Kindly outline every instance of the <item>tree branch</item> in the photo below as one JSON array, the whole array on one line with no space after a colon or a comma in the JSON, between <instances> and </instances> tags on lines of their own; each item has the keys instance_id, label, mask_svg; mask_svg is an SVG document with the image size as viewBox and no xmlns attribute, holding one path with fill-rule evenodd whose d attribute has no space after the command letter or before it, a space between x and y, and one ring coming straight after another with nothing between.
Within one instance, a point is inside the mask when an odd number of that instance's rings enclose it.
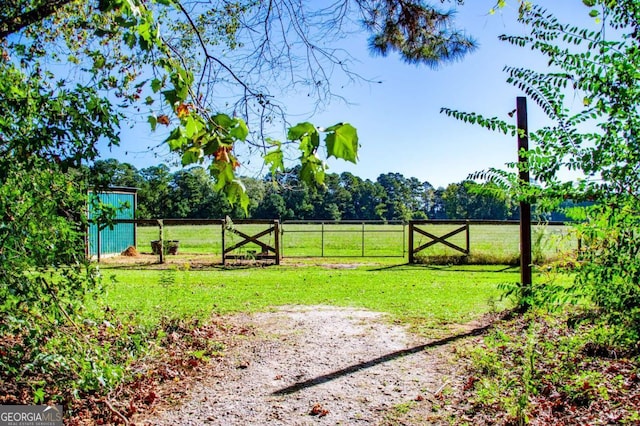
<instances>
[{"instance_id":1,"label":"tree branch","mask_svg":"<svg viewBox=\"0 0 640 426\"><path fill-rule=\"evenodd\" d=\"M195 34L197 38L203 52L207 60L215 62L229 73L234 80L243 87L245 91L249 92L252 96L258 96L258 94L252 91L250 87L240 78L237 76L231 68L220 60L209 53L207 46L202 37L195 23L189 13L180 2L176 2L177 6L184 15Z\"/></svg>"},{"instance_id":2,"label":"tree branch","mask_svg":"<svg viewBox=\"0 0 640 426\"><path fill-rule=\"evenodd\" d=\"M3 39L12 34L17 32L54 14L62 7L74 1L75 0L48 0L45 3L34 9L22 14L4 19L0 23L0 39Z\"/></svg>"}]
</instances>

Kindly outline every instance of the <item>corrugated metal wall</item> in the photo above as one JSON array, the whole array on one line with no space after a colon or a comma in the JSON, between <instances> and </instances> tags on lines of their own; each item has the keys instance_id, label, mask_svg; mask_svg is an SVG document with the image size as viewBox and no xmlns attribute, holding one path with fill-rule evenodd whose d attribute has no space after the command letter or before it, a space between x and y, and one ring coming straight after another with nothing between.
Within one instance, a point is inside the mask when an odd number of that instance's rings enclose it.
<instances>
[{"instance_id":1,"label":"corrugated metal wall","mask_svg":"<svg viewBox=\"0 0 640 426\"><path fill-rule=\"evenodd\" d=\"M113 225L113 230L108 227L100 231L100 255L118 254L125 250L130 246L135 246L135 224L127 224L120 223ZM101 202L117 208L116 219L134 219L135 213L136 196L135 192L123 192L115 191L113 192L89 193L89 197L93 197L98 196ZM88 253L90 257L98 255L98 224L90 224L88 239ZM93 214L92 209L92 203L89 201L89 219L92 219Z\"/></svg>"}]
</instances>

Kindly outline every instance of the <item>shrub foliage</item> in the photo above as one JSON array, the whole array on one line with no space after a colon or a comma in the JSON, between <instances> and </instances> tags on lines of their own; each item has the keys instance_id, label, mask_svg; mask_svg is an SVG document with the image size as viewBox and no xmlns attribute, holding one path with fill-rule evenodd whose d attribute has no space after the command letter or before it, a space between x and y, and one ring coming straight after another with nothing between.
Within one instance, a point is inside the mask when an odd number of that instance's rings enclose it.
<instances>
[{"instance_id":1,"label":"shrub foliage","mask_svg":"<svg viewBox=\"0 0 640 426\"><path fill-rule=\"evenodd\" d=\"M548 59L548 69L542 72L506 66L507 82L519 88L545 112L552 124L530 133L532 147L526 158L529 170L534 178L534 184L519 183L515 173L508 175L503 171L491 170L477 175L512 189L522 198L536 202L539 208L553 208L568 198L577 201L594 201L593 206L571 211L572 217L579 220L578 230L584 242L579 254L575 286L555 288L550 297L553 302L568 296L576 302L587 296L596 310L598 321L617 330L613 335L618 342L636 342L640 336L640 238L640 168L640 120L637 101L640 97L640 27L640 4L632 0L585 0L585 12L595 21L594 30L564 24L541 7L533 6L521 9L520 21L530 29L527 36L501 36L505 42L537 51ZM450 116L507 134L516 135L517 131L513 125L501 119L443 109ZM565 179L567 169L575 178Z\"/></svg>"}]
</instances>

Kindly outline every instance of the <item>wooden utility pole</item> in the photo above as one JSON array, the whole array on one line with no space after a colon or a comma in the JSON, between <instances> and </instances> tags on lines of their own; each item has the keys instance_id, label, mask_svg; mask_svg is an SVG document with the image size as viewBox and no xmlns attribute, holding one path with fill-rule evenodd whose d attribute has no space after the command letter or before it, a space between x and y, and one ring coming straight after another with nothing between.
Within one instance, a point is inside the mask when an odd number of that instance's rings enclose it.
<instances>
[{"instance_id":1,"label":"wooden utility pole","mask_svg":"<svg viewBox=\"0 0 640 426\"><path fill-rule=\"evenodd\" d=\"M520 201L520 249L521 255L520 264L521 276L522 296L525 298L530 295L532 283L532 267L531 218L531 207L529 202ZM526 155L528 148L528 134L527 111L526 97L517 97L517 132L518 154L519 180L521 185L527 185L530 181L528 162Z\"/></svg>"}]
</instances>

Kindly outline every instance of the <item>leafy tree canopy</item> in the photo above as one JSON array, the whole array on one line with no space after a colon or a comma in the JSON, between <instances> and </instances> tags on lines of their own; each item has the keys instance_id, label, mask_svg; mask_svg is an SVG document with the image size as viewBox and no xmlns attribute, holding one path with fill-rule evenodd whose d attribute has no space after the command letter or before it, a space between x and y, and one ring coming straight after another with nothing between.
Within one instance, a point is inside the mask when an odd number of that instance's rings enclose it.
<instances>
[{"instance_id":1,"label":"leafy tree canopy","mask_svg":"<svg viewBox=\"0 0 640 426\"><path fill-rule=\"evenodd\" d=\"M306 91L323 103L331 99L330 79L335 70L341 70L350 78L360 78L349 71L349 54L332 45L356 29L352 22L357 21L370 32L372 49L383 54L395 50L409 62L436 66L444 62L458 59L475 48L474 41L453 26L453 14L419 0L405 1L377 0L353 2L346 0L326 6L312 6L289 0L263 2L247 1L109 0L91 1L69 0L10 0L0 8L0 39L5 38L4 64L34 78L29 87L47 90L48 97L57 97L67 90L73 90L79 98L89 91L96 98L91 113L104 113L111 119L101 134L87 139L84 158L95 159L95 139L106 138L110 143L119 144L118 128L123 118L146 113L150 127L168 126L170 130L166 144L181 156L183 165L206 163L218 186L231 200L246 206L248 201L235 174L240 161L234 150L237 143L246 142L250 148L263 150L271 144L274 148L264 156L272 170L282 169L282 144L275 142L265 143L265 130L277 120L287 123L285 112L276 95L284 90ZM291 128L287 139L299 145L302 179L322 182L325 166L316 156L323 134L328 155L356 162L359 143L354 128L342 122L320 132L312 125L304 123ZM76 64L72 78L61 76L60 65ZM80 123L70 120L69 125L77 127ZM251 133L247 124L256 125Z\"/></svg>"}]
</instances>

